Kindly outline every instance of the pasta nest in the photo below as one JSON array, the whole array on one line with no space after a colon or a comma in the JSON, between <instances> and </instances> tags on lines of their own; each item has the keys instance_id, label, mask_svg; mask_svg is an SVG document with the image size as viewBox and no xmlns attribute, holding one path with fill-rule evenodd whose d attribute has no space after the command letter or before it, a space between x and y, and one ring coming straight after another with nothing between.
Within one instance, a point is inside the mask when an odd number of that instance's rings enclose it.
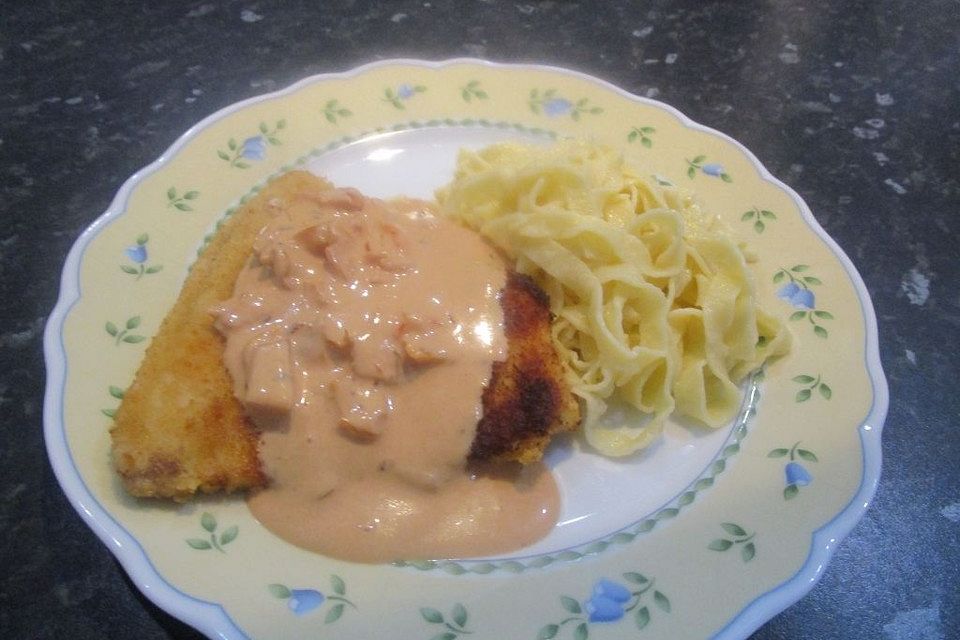
<instances>
[{"instance_id":1,"label":"pasta nest","mask_svg":"<svg viewBox=\"0 0 960 640\"><path fill-rule=\"evenodd\" d=\"M533 277L549 296L553 317L552 334L572 389L583 402L583 430L588 443L605 455L626 456L657 441L667 417L675 413L716 429L734 418L743 400L739 382L770 358L788 353L792 338L781 322L758 305L756 285L746 255L717 216L705 213L694 197L653 176L644 176L612 148L583 141L564 141L550 147L507 143L460 153L453 181L436 193L442 213L478 231L514 261L517 270Z\"/></svg>"}]
</instances>

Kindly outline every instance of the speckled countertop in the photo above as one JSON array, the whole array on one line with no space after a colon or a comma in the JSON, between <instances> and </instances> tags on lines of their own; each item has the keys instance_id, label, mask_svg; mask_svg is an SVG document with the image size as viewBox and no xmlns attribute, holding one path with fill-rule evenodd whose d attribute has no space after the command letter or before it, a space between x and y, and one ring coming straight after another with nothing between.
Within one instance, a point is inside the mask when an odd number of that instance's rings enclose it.
<instances>
[{"instance_id":1,"label":"speckled countertop","mask_svg":"<svg viewBox=\"0 0 960 640\"><path fill-rule=\"evenodd\" d=\"M187 127L222 107L316 73L344 70L372 60L394 57L437 59L470 56L513 62L540 62L583 70L643 96L657 98L746 144L769 169L802 195L820 222L856 263L874 300L879 322L882 360L891 386L891 408L883 436L884 471L873 506L837 552L812 593L756 631L755 639L937 640L960 637L960 398L956 391L960 266L960 5L956 0L867 2L557 2L432 1L302 3L262 2L42 2L5 5L0 30L0 293L3 302L0 359L0 634L5 638L187 638L199 635L147 602L66 501L47 462L41 431L44 373L40 334L56 299L63 260L76 236L104 210L124 179L159 156Z\"/></svg>"}]
</instances>

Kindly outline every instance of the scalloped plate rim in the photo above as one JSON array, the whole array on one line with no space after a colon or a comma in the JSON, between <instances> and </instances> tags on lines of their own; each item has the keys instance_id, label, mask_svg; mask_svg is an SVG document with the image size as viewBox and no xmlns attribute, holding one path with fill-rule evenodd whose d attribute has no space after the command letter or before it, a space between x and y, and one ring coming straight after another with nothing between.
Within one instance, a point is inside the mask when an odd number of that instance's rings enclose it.
<instances>
[{"instance_id":1,"label":"scalloped plate rim","mask_svg":"<svg viewBox=\"0 0 960 640\"><path fill-rule=\"evenodd\" d=\"M154 161L137 171L123 183L107 209L90 224L73 244L64 263L58 298L45 326L43 343L47 380L44 398L43 432L48 456L58 482L74 509L115 556L141 592L156 605L209 636L227 639L247 638L221 605L187 595L162 578L137 540L118 523L94 497L80 476L67 443L63 420L63 395L66 377L66 352L61 338L65 318L80 297L79 264L88 245L103 228L124 213L129 195L144 179L169 163L179 151L207 126L249 106L291 94L307 86L331 79L348 79L380 67L406 65L433 68L460 65L539 70L582 78L634 102L652 105L674 116L686 127L716 136L737 148L751 162L761 178L784 191L794 201L805 223L837 258L854 287L863 314L866 368L873 392L873 403L858 428L862 463L861 482L854 496L833 518L812 533L809 554L801 567L788 579L756 597L712 636L720 640L744 638L809 592L815 586L838 545L861 519L876 492L882 464L881 435L889 404L889 393L880 358L876 316L867 287L849 257L820 225L803 199L790 187L772 175L750 150L727 134L698 123L667 103L638 96L598 77L575 70L551 65L496 62L473 58L456 58L434 61L405 58L393 58L361 65L346 71L310 75L282 89L241 100L212 113L185 131Z\"/></svg>"}]
</instances>

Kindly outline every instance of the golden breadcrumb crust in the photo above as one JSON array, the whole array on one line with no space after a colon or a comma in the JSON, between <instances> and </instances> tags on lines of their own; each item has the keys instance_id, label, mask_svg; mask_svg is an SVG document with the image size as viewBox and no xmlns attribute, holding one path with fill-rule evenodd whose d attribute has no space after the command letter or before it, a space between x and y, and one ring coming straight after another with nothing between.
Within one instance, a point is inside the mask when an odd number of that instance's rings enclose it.
<instances>
[{"instance_id":1,"label":"golden breadcrumb crust","mask_svg":"<svg viewBox=\"0 0 960 640\"><path fill-rule=\"evenodd\" d=\"M235 280L249 258L254 240L271 215L271 200L284 201L299 194L331 188L327 182L305 172L289 172L271 182L221 226L193 266L174 305L163 322L117 412L111 434L113 442L113 461L127 491L134 496L184 499L198 492L237 491L262 486L266 482L257 457L257 434L234 395L232 382L222 360L224 341L213 325L212 308L232 296Z\"/></svg>"}]
</instances>

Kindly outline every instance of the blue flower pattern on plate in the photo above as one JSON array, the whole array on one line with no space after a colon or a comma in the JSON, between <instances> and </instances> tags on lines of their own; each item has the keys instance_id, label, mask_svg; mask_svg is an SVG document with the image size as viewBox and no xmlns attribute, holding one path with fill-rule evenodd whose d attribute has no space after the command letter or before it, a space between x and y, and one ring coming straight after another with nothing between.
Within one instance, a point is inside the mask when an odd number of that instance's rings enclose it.
<instances>
[{"instance_id":1,"label":"blue flower pattern on plate","mask_svg":"<svg viewBox=\"0 0 960 640\"><path fill-rule=\"evenodd\" d=\"M545 114L551 117L555 117L565 115L571 111L573 104L565 99L560 97L551 99L543 104L543 109Z\"/></svg>"},{"instance_id":2,"label":"blue flower pattern on plate","mask_svg":"<svg viewBox=\"0 0 960 640\"><path fill-rule=\"evenodd\" d=\"M324 594L314 589L291 589L282 584L270 584L268 589L275 598L286 600L287 608L297 616L303 616L313 611L322 605L328 599Z\"/></svg>"},{"instance_id":3,"label":"blue flower pattern on plate","mask_svg":"<svg viewBox=\"0 0 960 640\"><path fill-rule=\"evenodd\" d=\"M731 176L727 173L722 165L718 163L705 163L707 159L707 155L698 155L691 159L685 159L687 166L687 174L688 178L693 179L696 175L698 170L706 175L719 178L724 182L730 183L733 182Z\"/></svg>"},{"instance_id":4,"label":"blue flower pattern on plate","mask_svg":"<svg viewBox=\"0 0 960 640\"><path fill-rule=\"evenodd\" d=\"M800 286L796 281L791 281L779 289L776 295L780 298L788 302L796 308L815 309L815 295L812 290L804 286Z\"/></svg>"},{"instance_id":5,"label":"blue flower pattern on plate","mask_svg":"<svg viewBox=\"0 0 960 640\"><path fill-rule=\"evenodd\" d=\"M144 263L148 258L147 250L145 244L138 244L126 248L125 251L126 255L135 263L140 264Z\"/></svg>"},{"instance_id":6,"label":"blue flower pattern on plate","mask_svg":"<svg viewBox=\"0 0 960 640\"><path fill-rule=\"evenodd\" d=\"M625 612L625 604L631 599L632 594L625 586L606 578L602 578L595 586L591 597L584 605L590 622L611 622L621 619Z\"/></svg>"},{"instance_id":7,"label":"blue flower pattern on plate","mask_svg":"<svg viewBox=\"0 0 960 640\"><path fill-rule=\"evenodd\" d=\"M265 122L259 122L259 134L248 137L238 144L235 138L230 138L227 143L227 150L221 149L216 150L218 157L233 167L245 170L251 166L248 161L261 161L266 160L268 145L277 146L283 144L280 139L281 131L287 127L286 119L278 119L272 128Z\"/></svg>"},{"instance_id":8,"label":"blue flower pattern on plate","mask_svg":"<svg viewBox=\"0 0 960 640\"><path fill-rule=\"evenodd\" d=\"M413 98L416 94L425 92L428 89L423 85L412 85L408 83L401 83L395 89L388 87L384 89L383 101L388 103L398 110L405 110L404 102L406 102Z\"/></svg>"},{"instance_id":9,"label":"blue flower pattern on plate","mask_svg":"<svg viewBox=\"0 0 960 640\"><path fill-rule=\"evenodd\" d=\"M305 588L290 588L283 584L277 583L268 585L267 589L275 598L286 601L287 608L294 614L298 616L304 616L316 610L325 604L329 605L323 620L324 624L331 624L340 619L347 606L356 610L356 605L346 597L346 584L340 576L332 575L330 579L331 583L331 590L325 594L315 589Z\"/></svg>"},{"instance_id":10,"label":"blue flower pattern on plate","mask_svg":"<svg viewBox=\"0 0 960 640\"><path fill-rule=\"evenodd\" d=\"M784 468L785 487L783 491L784 500L789 500L797 496L799 492L799 488L809 486L813 481L813 476L797 458L814 463L818 462L817 456L810 450L799 447L799 441L790 448L777 448L768 453L768 458L777 458L790 457Z\"/></svg>"},{"instance_id":11,"label":"blue flower pattern on plate","mask_svg":"<svg viewBox=\"0 0 960 640\"><path fill-rule=\"evenodd\" d=\"M707 175L716 177L720 177L724 172L723 166L719 164L715 163L711 163L703 166L702 168L702 172Z\"/></svg>"},{"instance_id":12,"label":"blue flower pattern on plate","mask_svg":"<svg viewBox=\"0 0 960 640\"><path fill-rule=\"evenodd\" d=\"M143 233L136 238L135 244L129 246L124 249L124 253L134 265L121 264L120 269L125 273L136 276L138 281L143 275L156 273L162 269L162 265L158 265L148 266L146 263L149 257L147 246L149 239L149 234Z\"/></svg>"},{"instance_id":13,"label":"blue flower pattern on plate","mask_svg":"<svg viewBox=\"0 0 960 640\"><path fill-rule=\"evenodd\" d=\"M645 628L652 620L654 607L665 613L670 613L672 607L669 598L661 591L654 589L655 580L636 572L622 573L623 583L604 577L596 581L587 600L581 601L565 595L560 597L560 604L567 614L561 621L547 624L541 628L538 637L545 640L557 637L568 624L573 630L573 637L577 639L589 638L589 625L593 623L615 623L625 618L629 613L638 630ZM648 594L652 591L652 599Z\"/></svg>"},{"instance_id":14,"label":"blue flower pattern on plate","mask_svg":"<svg viewBox=\"0 0 960 640\"><path fill-rule=\"evenodd\" d=\"M245 139L242 145L240 156L252 160L261 161L265 158L266 152L266 143L263 137L258 135Z\"/></svg>"},{"instance_id":15,"label":"blue flower pattern on plate","mask_svg":"<svg viewBox=\"0 0 960 640\"><path fill-rule=\"evenodd\" d=\"M603 112L603 108L591 104L589 98L582 98L574 102L564 97L555 89L551 88L542 92L534 87L529 94L528 105L532 112L536 114L542 114L552 118L563 116L568 116L575 121L579 121L584 114L591 114L596 115Z\"/></svg>"},{"instance_id":16,"label":"blue flower pattern on plate","mask_svg":"<svg viewBox=\"0 0 960 640\"><path fill-rule=\"evenodd\" d=\"M307 614L320 606L326 599L324 595L318 591L311 589L291 589L287 604L288 608L295 614L299 616Z\"/></svg>"},{"instance_id":17,"label":"blue flower pattern on plate","mask_svg":"<svg viewBox=\"0 0 960 640\"><path fill-rule=\"evenodd\" d=\"M808 486L812 480L811 474L799 462L789 462L785 468L786 485Z\"/></svg>"},{"instance_id":18,"label":"blue flower pattern on plate","mask_svg":"<svg viewBox=\"0 0 960 640\"><path fill-rule=\"evenodd\" d=\"M822 325L822 321L835 319L833 315L827 310L817 308L816 296L811 287L821 285L822 281L817 277L809 273L810 265L804 264L798 264L788 268L782 267L775 272L772 280L775 285L783 283L776 293L777 297L787 302L797 310L790 317L791 321L806 319L811 323L814 333L819 337L825 339L829 336L828 330Z\"/></svg>"}]
</instances>

